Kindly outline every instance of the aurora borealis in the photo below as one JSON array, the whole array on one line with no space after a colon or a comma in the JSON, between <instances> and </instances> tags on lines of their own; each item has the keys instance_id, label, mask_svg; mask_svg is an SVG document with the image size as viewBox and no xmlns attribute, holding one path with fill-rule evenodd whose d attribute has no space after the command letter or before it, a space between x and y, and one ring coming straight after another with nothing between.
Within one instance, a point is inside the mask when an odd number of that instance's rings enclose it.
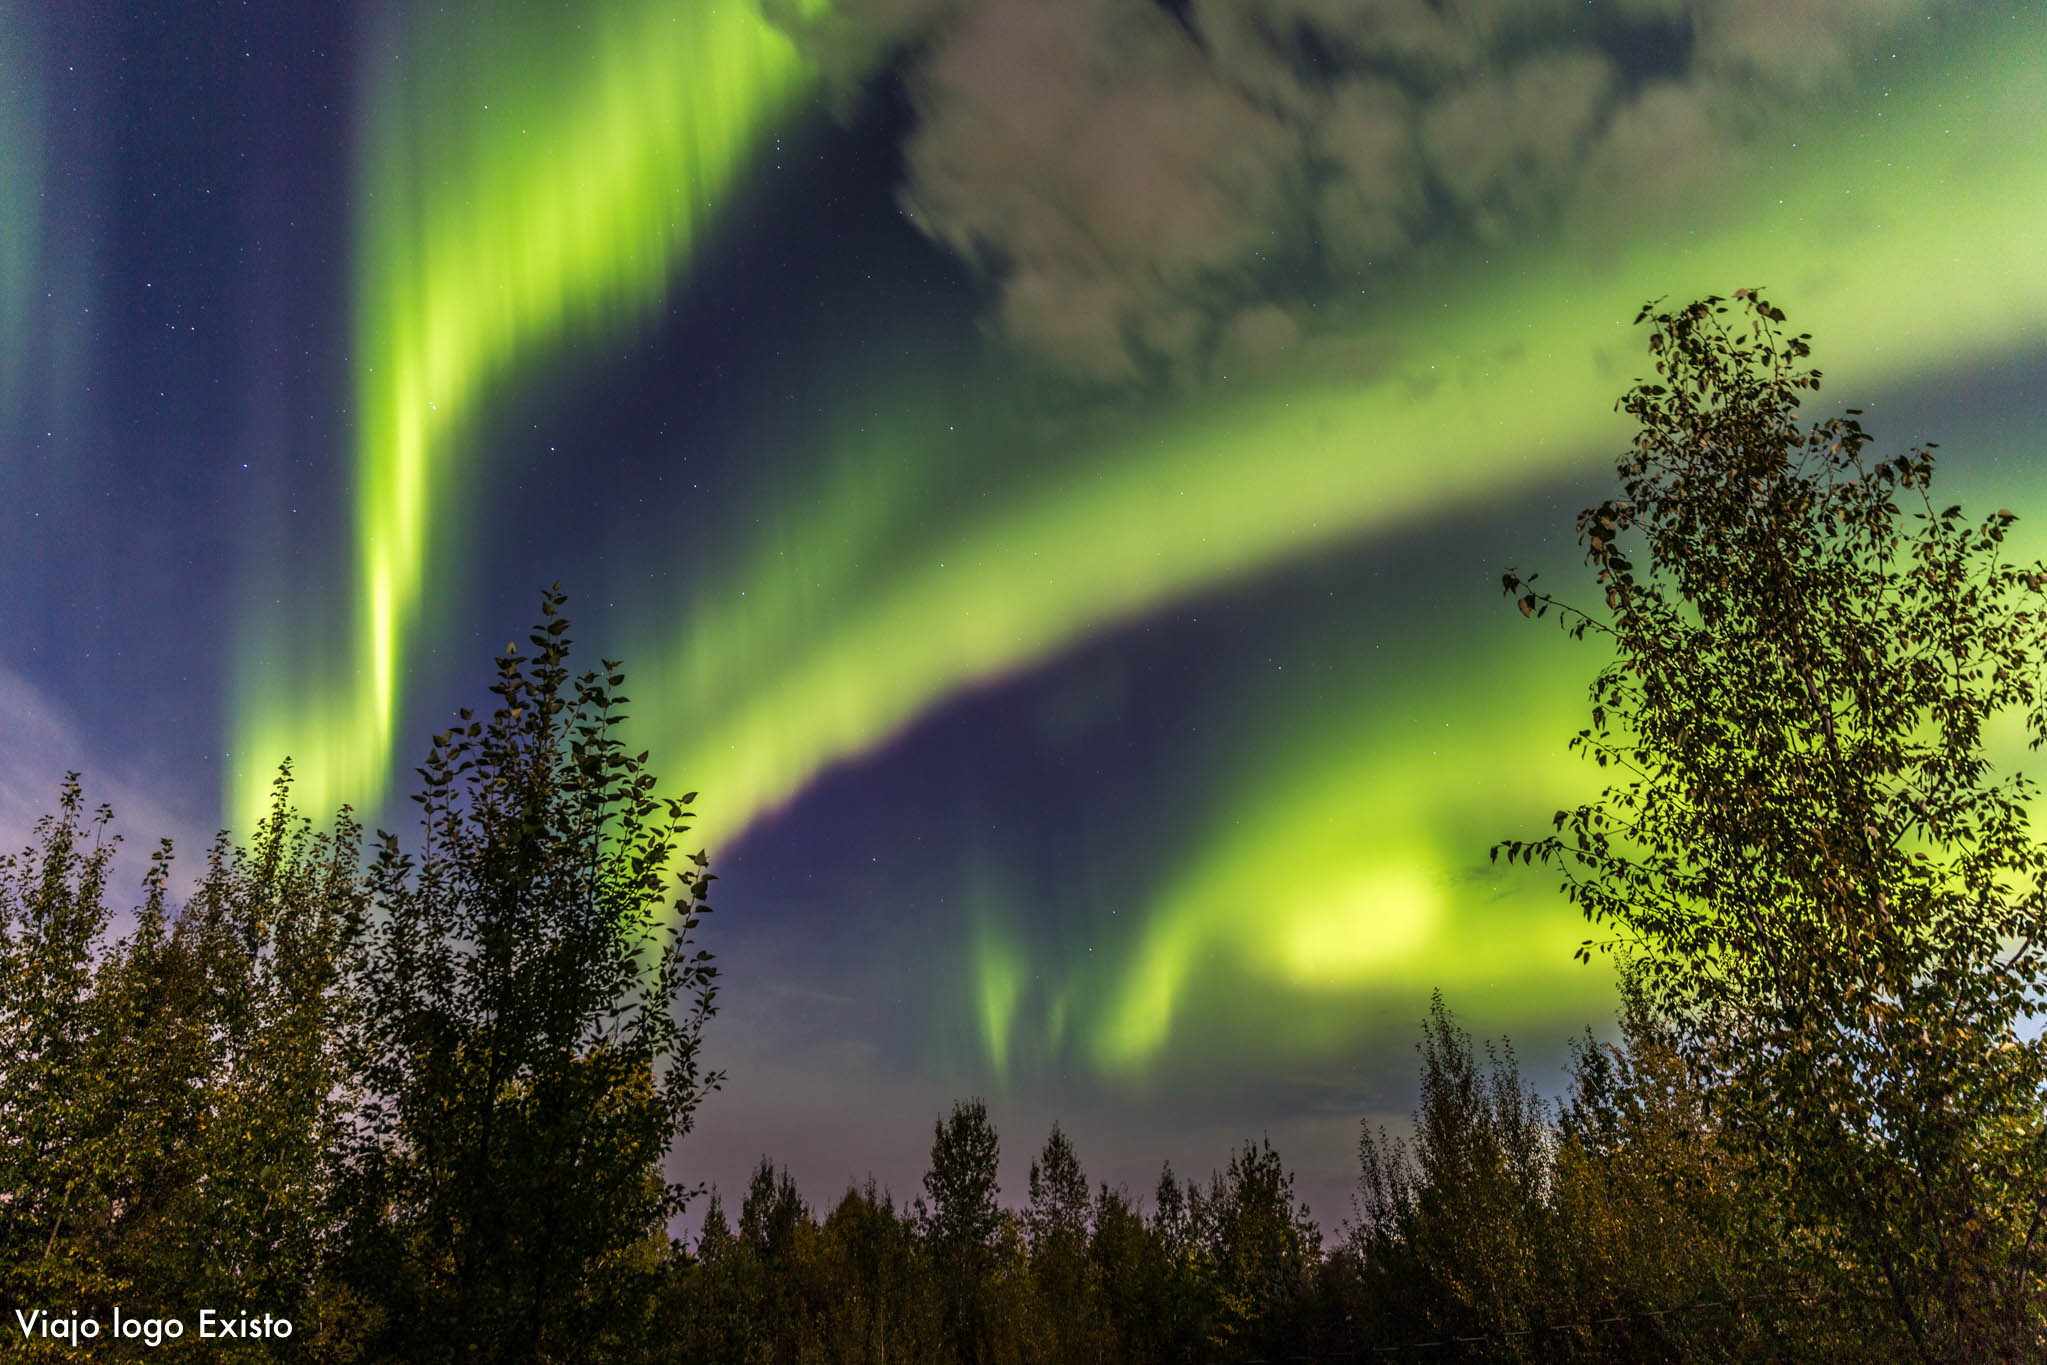
<instances>
[{"instance_id":1,"label":"aurora borealis","mask_svg":"<svg viewBox=\"0 0 2047 1365\"><path fill-rule=\"evenodd\" d=\"M149 773L170 773L195 821L247 822L286 753L310 810L351 802L400 831L412 760L555 578L569 590L583 648L627 661L636 743L697 806L723 893L709 943L726 961L726 1015L711 1039L734 1078L692 1143L727 1182L765 1146L826 1184L873 1167L906 1188L920 1139L882 1116L986 1091L1023 1125L1012 1158L1058 1113L1125 1179L1193 1133L1293 1135L1318 1204L1342 1184L1356 1116L1405 1109L1413 1028L1429 993L1537 1051L1607 1014L1605 976L1570 961L1584 929L1541 876L1489 868L1486 846L1539 824L1593 779L1565 751L1596 656L1520 621L1496 594L1506 564L1572 581L1568 527L1627 437L1612 401L1640 367L1629 321L1641 300L1763 283L1817 343L1822 408L1864 405L1884 446L1941 440L1957 492L2035 516L2047 315L2047 24L2009 9L1656 4L1320 5L1274 0L1264 28L1216 5L664 2L368 4L316 34L274 17L247 33L36 19L0 0L0 403L16 592L0 667L71 706L93 753L135 755L148 694ZM174 358L148 309L170 288L224 303ZM209 83L165 60L117 83L124 52L219 48ZM86 536L126 544L113 569L58 575L58 548ZM57 364L36 346L98 307L84 359ZM836 1150L816 1134L824 1112L857 1114Z\"/></svg>"},{"instance_id":2,"label":"aurora borealis","mask_svg":"<svg viewBox=\"0 0 2047 1365\"><path fill-rule=\"evenodd\" d=\"M38 268L41 222L35 207L43 185L40 82L31 57L18 42L0 49L0 152L9 171L0 180L0 414L11 412L17 401L15 393L27 372L28 316ZM0 6L0 33L19 29L13 5Z\"/></svg>"},{"instance_id":3,"label":"aurora borealis","mask_svg":"<svg viewBox=\"0 0 2047 1365\"><path fill-rule=\"evenodd\" d=\"M453 557L434 534L462 519L447 503L473 438L477 408L563 348L620 330L656 301L800 73L790 41L746 7L648 4L599 6L580 19L571 11L476 9L397 25L388 67L375 67L360 136L364 149L357 228L355 546L348 646L295 656L297 682L279 695L272 678L246 684L237 748L254 754L300 757L304 799L315 809L350 801L372 807L388 792L407 657L417 644L427 574ZM261 809L265 779L257 775L237 813Z\"/></svg>"}]
</instances>

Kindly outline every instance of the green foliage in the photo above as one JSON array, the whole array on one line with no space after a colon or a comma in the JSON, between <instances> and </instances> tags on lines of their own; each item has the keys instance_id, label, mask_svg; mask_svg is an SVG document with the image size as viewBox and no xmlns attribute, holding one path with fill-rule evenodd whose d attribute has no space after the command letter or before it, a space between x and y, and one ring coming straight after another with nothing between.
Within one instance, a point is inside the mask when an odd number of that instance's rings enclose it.
<instances>
[{"instance_id":1,"label":"green foliage","mask_svg":"<svg viewBox=\"0 0 2047 1365\"><path fill-rule=\"evenodd\" d=\"M57 813L38 822L33 846L0 865L0 1055L5 1057L6 1100L0 1107L0 1287L7 1301L109 1303L125 1286L118 1250L122 1236L117 1203L132 1166L122 1146L118 1075L102 1065L117 1042L113 1020L101 1005L94 956L108 923L103 891L114 848L105 806L87 823L77 773L66 777Z\"/></svg>"},{"instance_id":2,"label":"green foliage","mask_svg":"<svg viewBox=\"0 0 2047 1365\"><path fill-rule=\"evenodd\" d=\"M1086 1365L1107 1359L1132 1365L1259 1360L1301 1352L1355 1349L1319 1251L1319 1235L1292 1197L1292 1177L1269 1144L1247 1145L1203 1187L1167 1180L1188 1232L1176 1246L1119 1191L1101 1188L1091 1200L1078 1180L1081 1164L1062 1130L1056 1130L1038 1164L1038 1198L1021 1213L1000 1209L977 1221L988 1240L975 1242L975 1279L958 1280L958 1246L932 1208L900 1209L873 1188L850 1190L822 1224L812 1218L788 1181L764 1161L750 1186L760 1207L794 1212L779 1254L729 1227L715 1198L693 1257L679 1264L671 1279L651 1360L702 1362L920 1361L938 1365ZM939 1124L939 1145L970 1155L969 1168L980 1173L991 1130L975 1102L966 1102ZM960 1183L972 1194L990 1187L977 1175Z\"/></svg>"},{"instance_id":3,"label":"green foliage","mask_svg":"<svg viewBox=\"0 0 2047 1365\"><path fill-rule=\"evenodd\" d=\"M849 1189L822 1225L811 1321L820 1323L820 1350L810 1358L850 1361L934 1360L940 1357L940 1310L913 1225L871 1181L861 1190Z\"/></svg>"},{"instance_id":4,"label":"green foliage","mask_svg":"<svg viewBox=\"0 0 2047 1365\"><path fill-rule=\"evenodd\" d=\"M9 1100L0 1116L0 1297L13 1304L66 1305L106 1319L114 1303L146 1300L165 1313L256 1300L306 1325L307 1336L341 1357L353 1328L345 1297L322 1282L329 1141L337 1128L336 951L361 901L354 879L358 830L343 816L335 834L315 837L279 800L247 849L216 840L203 878L175 916L169 910L170 847L155 853L132 934L109 945L106 878L115 842L104 806L87 826L75 773L66 778L56 815L38 825L35 846L0 866L0 1035ZM222 1350L220 1359L268 1359L265 1345ZM50 1344L26 1344L31 1359Z\"/></svg>"},{"instance_id":5,"label":"green foliage","mask_svg":"<svg viewBox=\"0 0 2047 1365\"><path fill-rule=\"evenodd\" d=\"M497 709L438 735L421 771L426 846L416 862L384 834L366 880L375 915L355 942L351 969L360 1007L349 1056L366 1099L346 1142L343 1194L351 1229L350 1281L364 1292L381 1292L391 1307L381 1347L413 1358L581 1357L650 1304L666 1222L683 1207L687 1191L660 1178L661 1163L715 1077L699 1067L700 1032L715 1003L714 967L690 942L710 879L700 854L678 873L670 865L693 798L658 800L645 760L622 747L618 665L572 678L560 593L545 594L531 663L511 649L498 662Z\"/></svg>"},{"instance_id":6,"label":"green foliage","mask_svg":"<svg viewBox=\"0 0 2047 1365\"><path fill-rule=\"evenodd\" d=\"M1488 1066L1481 1070L1468 1036L1456 1027L1439 993L1434 997L1421 1044L1421 1094L1412 1146L1365 1127L1361 1134L1357 1246L1369 1275L1401 1313L1389 1332L1415 1340L1451 1335L1522 1333L1545 1320L1549 1298L1543 1242L1552 1159L1550 1136L1539 1102L1523 1090L1511 1049L1486 1047Z\"/></svg>"},{"instance_id":7,"label":"green foliage","mask_svg":"<svg viewBox=\"0 0 2047 1365\"><path fill-rule=\"evenodd\" d=\"M1511 1049L1502 1044L1478 1050L1438 997L1423 1030L1420 1102L1411 1143L1364 1126L1355 1221L1343 1257L1347 1277L1339 1286L1366 1340L1381 1346L1463 1350L1476 1359L1594 1361L1882 1358L1816 1303L1813 1284L1789 1279L1767 1200L1757 1200L1751 1173L1722 1143L1692 1078L1636 993L1626 995L1620 1045L1602 1045L1588 1035L1574 1053L1568 1097L1553 1110L1527 1091Z\"/></svg>"},{"instance_id":8,"label":"green foliage","mask_svg":"<svg viewBox=\"0 0 2047 1365\"><path fill-rule=\"evenodd\" d=\"M1000 1222L997 1175L999 1142L983 1101L977 1098L956 1103L949 1117L935 1124L930 1167L923 1180L926 1204L921 1206L930 1242L946 1254L967 1254L991 1245Z\"/></svg>"},{"instance_id":9,"label":"green foliage","mask_svg":"<svg viewBox=\"0 0 2047 1365\"><path fill-rule=\"evenodd\" d=\"M1081 1360L1100 1357L1098 1314L1087 1258L1093 1201L1077 1153L1061 1127L1055 1121L1040 1156L1030 1165L1027 1184L1029 1201L1023 1215L1037 1295L1050 1337L1049 1354L1056 1360Z\"/></svg>"},{"instance_id":10,"label":"green foliage","mask_svg":"<svg viewBox=\"0 0 2047 1365\"><path fill-rule=\"evenodd\" d=\"M531 670L514 655L501 663L496 715L440 738L422 771L429 843L416 864L387 835L366 874L360 828L346 812L323 834L290 812L288 767L269 815L245 844L220 835L184 904L173 906L169 845L156 852L131 934L110 944L111 812L87 816L75 774L29 847L0 871L0 1300L110 1320L112 1305L195 1319L198 1309L250 1305L294 1321L290 1342L209 1343L209 1360L609 1358L646 1333L668 1257L664 1225L686 1192L661 1180L661 1162L714 1078L696 1064L700 1029L714 1002L710 962L687 944L708 878L699 858L670 910L665 865L684 812L654 799L643 761L619 748L615 667L570 685L559 594L547 595ZM21 1342L27 1357L68 1358L62 1342ZM147 1347L107 1341L94 1353L118 1359Z\"/></svg>"},{"instance_id":11,"label":"green foliage","mask_svg":"<svg viewBox=\"0 0 2047 1365\"><path fill-rule=\"evenodd\" d=\"M661 1310L660 1327L650 1338L645 1358L703 1365L738 1365L742 1362L842 1362L935 1361L948 1359L932 1267L913 1218L872 1185L848 1191L821 1224L815 1221L790 1182L764 1160L750 1188L764 1198L757 1227L780 1229L775 1237L760 1240L732 1234L714 1193L694 1257L675 1261Z\"/></svg>"},{"instance_id":12,"label":"green foliage","mask_svg":"<svg viewBox=\"0 0 2047 1365\"><path fill-rule=\"evenodd\" d=\"M247 847L216 838L202 879L164 938L161 932L161 886L169 865L165 849L139 928L104 999L120 1022L124 1056L108 1060L130 1079L132 1128L123 1145L143 1161L128 1206L155 1263L138 1281L179 1284L186 1306L242 1301L279 1305L323 1345L337 1351L359 1331L349 1296L324 1278L334 1147L347 1122L348 1073L339 1044L351 1008L341 975L345 945L365 909L359 877L360 829L344 812L331 833L317 834L290 813L288 777L280 777L270 813Z\"/></svg>"},{"instance_id":13,"label":"green foliage","mask_svg":"<svg viewBox=\"0 0 2047 1365\"><path fill-rule=\"evenodd\" d=\"M1071 1141L1055 1121L1040 1156L1030 1165L1027 1185L1029 1202L1024 1221L1035 1251L1041 1254L1076 1255L1086 1244L1090 1211L1090 1196L1087 1181Z\"/></svg>"},{"instance_id":14,"label":"green foliage","mask_svg":"<svg viewBox=\"0 0 2047 1365\"><path fill-rule=\"evenodd\" d=\"M1591 687L1592 723L1574 743L1616 778L1594 801L1557 814L1555 835L1500 848L1562 872L1564 890L1638 967L1642 988L1712 1105L1722 1135L1767 1177L1811 1265L1890 1323L1899 1349L1928 1360L2041 1349L2039 1233L2047 1205L2046 1046L2020 1033L2040 1002L2047 853L2028 829L2029 782L1993 771L1983 749L1992 722L2014 716L2036 748L2046 736L2047 567L2005 559L2009 510L1977 522L1932 501L1933 447L1877 461L1855 412L1801 428L1799 397L1818 388L1806 338L1783 332L1783 314L1750 290L1670 312L1644 308L1657 374L1621 400L1641 431L1618 467L1623 495L1585 511L1577 526L1607 612L1595 616L1507 576L1524 614L1556 612L1573 635L1607 638L1615 654Z\"/></svg>"},{"instance_id":15,"label":"green foliage","mask_svg":"<svg viewBox=\"0 0 2047 1365\"><path fill-rule=\"evenodd\" d=\"M1294 1201L1293 1179L1268 1139L1256 1144L1246 1143L1204 1189L1189 1186L1189 1218L1200 1240L1199 1268L1212 1286L1218 1311L1211 1317L1209 1339L1211 1355L1263 1354L1265 1350L1285 1350L1291 1343L1296 1311L1309 1293L1314 1268L1320 1257L1320 1232L1305 1205Z\"/></svg>"},{"instance_id":16,"label":"green foliage","mask_svg":"<svg viewBox=\"0 0 2047 1365\"><path fill-rule=\"evenodd\" d=\"M999 1139L979 1098L956 1103L948 1117L935 1124L930 1167L923 1179L925 1198L917 1208L941 1286L947 1328L956 1356L963 1362L979 1361L986 1353L988 1287L995 1270L994 1244L1002 1223L997 1178Z\"/></svg>"}]
</instances>

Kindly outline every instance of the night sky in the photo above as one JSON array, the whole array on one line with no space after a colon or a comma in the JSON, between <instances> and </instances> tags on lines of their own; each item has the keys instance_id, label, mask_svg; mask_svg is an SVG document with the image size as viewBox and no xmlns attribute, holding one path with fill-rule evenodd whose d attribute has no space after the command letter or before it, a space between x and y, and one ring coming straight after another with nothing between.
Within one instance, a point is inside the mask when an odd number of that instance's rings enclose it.
<instances>
[{"instance_id":1,"label":"night sky","mask_svg":"<svg viewBox=\"0 0 2047 1365\"><path fill-rule=\"evenodd\" d=\"M1567 749L1600 655L1519 618L1498 588L1507 566L1582 583L1569 529L1629 436L1612 403L1643 366L1638 305L1759 284L1816 343L1821 414L1858 405L1886 452L1937 439L1951 497L2047 527L2047 17L2031 6L1855 0L458 0L342 6L0 2L0 833L17 845L68 767L117 808L134 851L172 833L193 863L216 824L246 829L287 753L309 812L349 803L409 837L411 768L454 707L485 702L492 660L560 580L583 656L625 660L634 734L670 791L693 790L720 891L702 937L725 969L709 1061L729 1071L675 1165L732 1193L765 1151L820 1201L865 1175L913 1194L936 1117L955 1096L986 1095L1003 1138L1005 1196L1058 1116L1093 1177L1148 1192L1162 1160L1205 1174L1241 1139L1270 1134L1326 1227L1345 1217L1359 1118L1398 1122L1413 1102L1414 1039L1432 987L1479 1033L1510 1033L1535 1084L1554 1091L1564 1038L1610 1017L1610 973L1571 961L1586 930L1543 873L1491 867L1486 850L1597 787Z\"/></svg>"}]
</instances>

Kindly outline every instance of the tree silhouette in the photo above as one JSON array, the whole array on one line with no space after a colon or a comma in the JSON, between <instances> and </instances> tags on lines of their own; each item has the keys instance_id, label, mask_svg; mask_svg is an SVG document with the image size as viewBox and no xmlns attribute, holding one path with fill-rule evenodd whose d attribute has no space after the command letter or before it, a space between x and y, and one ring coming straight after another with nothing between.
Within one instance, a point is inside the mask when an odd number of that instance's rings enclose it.
<instances>
[{"instance_id":1,"label":"tree silhouette","mask_svg":"<svg viewBox=\"0 0 2047 1365\"><path fill-rule=\"evenodd\" d=\"M919 1210L944 1297L947 1332L960 1361L980 1360L986 1339L985 1292L993 1266L992 1246L1001 1223L997 1177L999 1142L983 1101L977 1098L956 1103L947 1119L935 1123L930 1167L922 1181L927 1203Z\"/></svg>"},{"instance_id":2,"label":"tree silhouette","mask_svg":"<svg viewBox=\"0 0 2047 1365\"><path fill-rule=\"evenodd\" d=\"M411 1359L583 1358L652 1293L668 1222L689 1192L662 1179L660 1163L717 1077L699 1066L700 1031L715 1003L715 969L691 941L710 877L700 854L672 867L690 799L657 799L646 755L627 752L616 733L625 703L617 664L571 679L562 594L548 591L529 660L510 648L498 662L497 709L438 735L420 772L426 844L417 860L383 834L367 882L376 915L360 938L352 969L363 1003L353 1060L367 1100L346 1163L352 1277L391 1304L384 1346Z\"/></svg>"},{"instance_id":3,"label":"tree silhouette","mask_svg":"<svg viewBox=\"0 0 2047 1365\"><path fill-rule=\"evenodd\" d=\"M2041 997L2047 853L2028 828L2029 782L1994 770L1985 752L1991 726L2010 716L2036 748L2047 736L2047 567L2005 558L2009 510L1976 522L1932 501L1933 447L1874 461L1855 411L1801 429L1799 396L1819 388L1808 345L1758 293L1746 290L1669 312L1642 310L1657 374L1621 399L1640 431L1618 467L1623 493L1583 512L1577 525L1605 612L1571 607L1509 573L1505 585L1525 615L1556 613L1572 635L1608 640L1615 656L1591 685L1591 724L1573 743L1615 777L1597 799L1556 815L1554 835L1494 849L1559 870L1567 894L1617 949L1630 956L1732 1139L1746 1146L1821 1263L1851 1265L1921 1359L2036 1350L2041 1219L2047 1212L2047 1047L2019 1032Z\"/></svg>"}]
</instances>

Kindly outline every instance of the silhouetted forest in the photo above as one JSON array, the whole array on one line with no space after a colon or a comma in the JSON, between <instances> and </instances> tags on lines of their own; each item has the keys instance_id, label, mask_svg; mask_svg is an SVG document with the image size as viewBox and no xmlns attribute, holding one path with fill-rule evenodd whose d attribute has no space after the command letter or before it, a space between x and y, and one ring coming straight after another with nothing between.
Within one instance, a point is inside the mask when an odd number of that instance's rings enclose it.
<instances>
[{"instance_id":1,"label":"silhouetted forest","mask_svg":"<svg viewBox=\"0 0 2047 1365\"><path fill-rule=\"evenodd\" d=\"M90 810L75 774L23 853L0 863L0 1303L10 1359L136 1358L170 1346L219 1361L1130 1362L1430 1358L1509 1360L1973 1360L2047 1357L2038 1249L2047 1212L2047 1050L2035 1026L2047 944L2047 851L2031 835L2032 786L1986 758L1986 735L2014 716L2036 747L2047 735L2047 566L2007 558L2008 509L1976 522L1932 500L1932 448L1875 460L1855 413L1801 427L1795 410L1821 379L1781 312L1750 290L1643 316L1654 372L1620 400L1639 428L1612 497L1580 516L1590 606L1505 575L1519 612L1604 647L1575 746L1611 780L1597 797L1492 852L1557 877L1624 983L1614 1043L1580 1039L1560 1103L1533 1094L1505 1043L1474 1045L1439 996L1422 1026L1412 1133L1361 1127L1355 1208L1337 1227L1310 1221L1280 1152L1249 1140L1208 1176L1112 1190L1055 1125L1020 1192L997 1189L999 1138L979 1100L937 1119L921 1190L854 1189L816 1205L765 1157L735 1210L667 1178L719 1077L701 1054L720 979L695 939L713 877L685 844L693 795L669 799L622 740L619 665L573 675L561 593L547 592L529 652L501 657L489 716L463 712L419 767L420 845L294 815L286 771L269 818L244 842L221 834L185 896L161 847L128 930L115 937L112 812ZM703 1206L702 1236L685 1245L668 1230Z\"/></svg>"}]
</instances>

